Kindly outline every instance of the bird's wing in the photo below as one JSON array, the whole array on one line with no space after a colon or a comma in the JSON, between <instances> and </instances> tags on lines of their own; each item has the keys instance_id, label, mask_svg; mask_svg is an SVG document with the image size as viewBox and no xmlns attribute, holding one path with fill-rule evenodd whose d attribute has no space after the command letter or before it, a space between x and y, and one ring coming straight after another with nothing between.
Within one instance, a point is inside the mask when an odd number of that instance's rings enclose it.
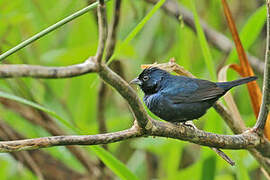
<instances>
[{"instance_id":1,"label":"bird's wing","mask_svg":"<svg viewBox=\"0 0 270 180\"><path fill-rule=\"evenodd\" d=\"M206 80L197 79L193 79L191 82L187 82L184 87L182 86L181 85L182 90L174 94L171 94L168 96L171 101L176 104L183 103L190 103L203 101L220 97L221 96L225 93L225 90L217 86L216 83L211 82Z\"/></svg>"}]
</instances>

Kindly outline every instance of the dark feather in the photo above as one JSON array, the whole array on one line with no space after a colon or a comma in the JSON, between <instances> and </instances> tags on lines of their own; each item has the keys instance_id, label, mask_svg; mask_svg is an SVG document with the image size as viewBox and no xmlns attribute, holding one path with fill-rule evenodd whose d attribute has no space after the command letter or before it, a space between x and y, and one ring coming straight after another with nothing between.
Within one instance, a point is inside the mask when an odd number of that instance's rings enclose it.
<instances>
[{"instance_id":1,"label":"dark feather","mask_svg":"<svg viewBox=\"0 0 270 180\"><path fill-rule=\"evenodd\" d=\"M190 90L187 92L183 93L179 93L173 96L169 96L170 100L174 103L176 104L183 103L191 103L203 101L211 99L215 99L221 96L225 93L224 89L219 88L215 83L205 80L197 79L193 79L194 81L198 86L194 91Z\"/></svg>"}]
</instances>

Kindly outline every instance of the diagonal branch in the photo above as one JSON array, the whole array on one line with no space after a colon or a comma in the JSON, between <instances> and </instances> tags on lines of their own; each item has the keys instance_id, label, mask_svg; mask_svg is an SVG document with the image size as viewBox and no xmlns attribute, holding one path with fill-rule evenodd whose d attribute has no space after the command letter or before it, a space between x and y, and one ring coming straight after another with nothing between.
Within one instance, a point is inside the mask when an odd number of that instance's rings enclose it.
<instances>
[{"instance_id":1,"label":"diagonal branch","mask_svg":"<svg viewBox=\"0 0 270 180\"><path fill-rule=\"evenodd\" d=\"M135 92L129 85L129 84L109 68L107 66L101 65L99 74L103 80L109 84L117 90L129 104L131 107L138 122L138 125L143 129L149 129L152 127L151 123L148 119L147 113L142 104L139 98Z\"/></svg>"}]
</instances>

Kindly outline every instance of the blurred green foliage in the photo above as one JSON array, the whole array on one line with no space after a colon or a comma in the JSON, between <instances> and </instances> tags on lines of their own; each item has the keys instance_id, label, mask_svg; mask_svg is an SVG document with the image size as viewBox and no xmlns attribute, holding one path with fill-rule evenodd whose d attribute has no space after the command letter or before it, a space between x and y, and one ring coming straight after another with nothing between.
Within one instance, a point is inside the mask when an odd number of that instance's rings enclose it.
<instances>
[{"instance_id":1,"label":"blurred green foliage","mask_svg":"<svg viewBox=\"0 0 270 180\"><path fill-rule=\"evenodd\" d=\"M247 151L225 151L236 163L236 167L231 167L207 147L200 147L196 145L171 139L150 137L129 140L108 145L109 151L140 179L180 179L223 180L264 178L257 174L259 165ZM117 47L121 47L114 58L120 60L124 67L124 73L127 80L133 79L141 70L139 65L156 62L166 62L174 56L178 63L200 78L213 79L205 63L198 37L186 24L180 24L173 18L159 9L134 38L126 44L125 39L143 19L153 6L142 0L122 1L120 24L117 39ZM1 90L43 105L88 134L98 134L97 113L97 96L100 80L96 74L83 75L85 76L56 80L39 80L27 78L0 80L0 86ZM63 66L82 62L88 57L95 54L98 41L98 34L96 18L95 14L91 11L51 33L6 59L3 63L21 63L51 66ZM0 53L4 52L38 32L62 19L68 15L86 6L88 1L42 0L0 0ZM265 11L263 1L247 0L229 1L239 32L243 32L242 39L246 48L253 54L262 59L264 54L265 34L261 32L265 18ZM133 119L125 102L120 95L114 91L110 91L106 105L106 120L109 132L126 129L132 125ZM219 31L231 38L223 13L220 1L211 0L194 1L200 18ZM34 137L49 136L50 134L40 127L32 124L15 113L0 106L1 118L26 137ZM38 179L34 174L7 154L0 154L0 179ZM233 134L215 111L211 109L207 114L195 123L201 128L207 131L223 134ZM254 125L255 119L250 104L246 88L242 86L233 91L242 116L248 126ZM65 147L54 147L44 150L76 171L85 172L85 170L78 160L67 151ZM227 55L219 51L210 45L211 62L216 68ZM107 5L108 19L111 20L114 1L110 1ZM229 71L228 80L239 78L235 72ZM179 0L180 3L191 9L189 0ZM230 57L230 62L238 62L233 53ZM72 133L68 128L60 124L67 132ZM95 155L91 150L89 154L95 160ZM142 98L142 92L137 92Z\"/></svg>"}]
</instances>

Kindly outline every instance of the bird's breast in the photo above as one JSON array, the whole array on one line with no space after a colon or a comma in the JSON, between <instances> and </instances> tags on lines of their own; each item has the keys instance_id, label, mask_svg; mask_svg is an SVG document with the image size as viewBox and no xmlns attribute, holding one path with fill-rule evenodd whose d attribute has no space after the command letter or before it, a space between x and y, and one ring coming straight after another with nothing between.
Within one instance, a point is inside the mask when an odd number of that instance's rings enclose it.
<instances>
[{"instance_id":1,"label":"bird's breast","mask_svg":"<svg viewBox=\"0 0 270 180\"><path fill-rule=\"evenodd\" d=\"M156 115L161 118L165 120L168 119L164 116L167 116L168 109L172 109L171 108L167 106L169 105L168 99L161 94L160 93L156 93L156 94L149 95L145 95L144 97L144 101L149 110Z\"/></svg>"}]
</instances>

